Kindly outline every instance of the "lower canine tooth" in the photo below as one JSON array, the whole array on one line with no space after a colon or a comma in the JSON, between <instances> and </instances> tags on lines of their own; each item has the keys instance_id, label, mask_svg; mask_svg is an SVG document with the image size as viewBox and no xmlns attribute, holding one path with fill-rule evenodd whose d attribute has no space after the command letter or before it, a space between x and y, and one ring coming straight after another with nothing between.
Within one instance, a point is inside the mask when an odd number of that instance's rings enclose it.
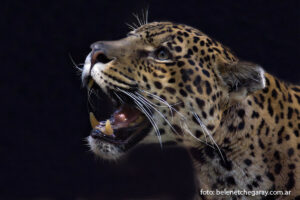
<instances>
[{"instance_id":1,"label":"lower canine tooth","mask_svg":"<svg viewBox=\"0 0 300 200\"><path fill-rule=\"evenodd\" d=\"M103 132L105 135L111 135L115 132L114 131L111 126L109 119L107 121L106 119L105 128Z\"/></svg>"},{"instance_id":2,"label":"lower canine tooth","mask_svg":"<svg viewBox=\"0 0 300 200\"><path fill-rule=\"evenodd\" d=\"M105 125L105 129L103 133L107 135L112 135L113 134L113 130L110 123L110 120L107 120Z\"/></svg>"},{"instance_id":3,"label":"lower canine tooth","mask_svg":"<svg viewBox=\"0 0 300 200\"><path fill-rule=\"evenodd\" d=\"M99 124L99 120L98 122L97 120L92 112L89 113L90 121L91 125L93 129Z\"/></svg>"}]
</instances>

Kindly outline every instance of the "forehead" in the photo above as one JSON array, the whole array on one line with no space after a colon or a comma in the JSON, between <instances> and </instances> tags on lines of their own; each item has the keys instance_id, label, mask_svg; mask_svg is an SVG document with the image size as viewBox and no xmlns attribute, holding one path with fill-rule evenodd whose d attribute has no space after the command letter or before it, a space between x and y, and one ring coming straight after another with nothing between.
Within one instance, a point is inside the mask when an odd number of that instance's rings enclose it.
<instances>
[{"instance_id":1,"label":"forehead","mask_svg":"<svg viewBox=\"0 0 300 200\"><path fill-rule=\"evenodd\" d=\"M189 26L181 24L177 24L170 22L154 22L142 26L135 30L134 34L140 35L141 37L145 39L149 42L158 42L160 43L166 41L174 36L180 36L184 37L195 36L201 36L205 35L205 34L198 30Z\"/></svg>"}]
</instances>

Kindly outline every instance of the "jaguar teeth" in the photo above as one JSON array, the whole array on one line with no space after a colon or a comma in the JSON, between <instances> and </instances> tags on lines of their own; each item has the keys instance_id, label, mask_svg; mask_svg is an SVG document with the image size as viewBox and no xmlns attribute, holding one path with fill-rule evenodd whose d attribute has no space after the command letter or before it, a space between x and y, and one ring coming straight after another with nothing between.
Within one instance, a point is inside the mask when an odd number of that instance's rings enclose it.
<instances>
[{"instance_id":1,"label":"jaguar teeth","mask_svg":"<svg viewBox=\"0 0 300 200\"><path fill-rule=\"evenodd\" d=\"M99 122L96 118L92 112L89 113L90 121L91 125L93 129L99 124Z\"/></svg>"},{"instance_id":2,"label":"jaguar teeth","mask_svg":"<svg viewBox=\"0 0 300 200\"><path fill-rule=\"evenodd\" d=\"M105 130L102 132L107 135L112 135L114 131L113 130L111 126L110 120L107 120L105 126Z\"/></svg>"}]
</instances>

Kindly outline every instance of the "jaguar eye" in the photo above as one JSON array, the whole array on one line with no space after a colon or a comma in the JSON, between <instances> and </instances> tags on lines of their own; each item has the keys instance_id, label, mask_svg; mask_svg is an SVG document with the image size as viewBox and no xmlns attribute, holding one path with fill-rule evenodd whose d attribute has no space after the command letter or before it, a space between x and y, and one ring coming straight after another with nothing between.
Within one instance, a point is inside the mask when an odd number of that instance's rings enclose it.
<instances>
[{"instance_id":1,"label":"jaguar eye","mask_svg":"<svg viewBox=\"0 0 300 200\"><path fill-rule=\"evenodd\" d=\"M163 47L159 48L156 52L156 58L159 60L163 60L161 61L168 60L172 57L171 56L170 53L167 48Z\"/></svg>"}]
</instances>

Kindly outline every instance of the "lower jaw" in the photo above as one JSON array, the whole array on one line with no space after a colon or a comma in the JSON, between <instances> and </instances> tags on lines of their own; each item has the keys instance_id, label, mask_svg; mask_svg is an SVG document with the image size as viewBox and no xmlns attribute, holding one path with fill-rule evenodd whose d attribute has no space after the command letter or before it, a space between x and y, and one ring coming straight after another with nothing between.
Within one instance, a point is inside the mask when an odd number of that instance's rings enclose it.
<instances>
[{"instance_id":1,"label":"lower jaw","mask_svg":"<svg viewBox=\"0 0 300 200\"><path fill-rule=\"evenodd\" d=\"M110 160L115 160L120 159L125 152L116 145L110 143L97 139L93 138L92 136L88 136L87 140L90 147L90 148L95 155L103 159Z\"/></svg>"},{"instance_id":2,"label":"lower jaw","mask_svg":"<svg viewBox=\"0 0 300 200\"><path fill-rule=\"evenodd\" d=\"M90 147L93 152L98 156L104 159L113 160L119 159L124 154L138 145L148 134L152 128L147 120L140 128L137 132L130 136L127 140L120 142L108 141L102 138L97 138L93 137L90 135L87 139Z\"/></svg>"}]
</instances>

